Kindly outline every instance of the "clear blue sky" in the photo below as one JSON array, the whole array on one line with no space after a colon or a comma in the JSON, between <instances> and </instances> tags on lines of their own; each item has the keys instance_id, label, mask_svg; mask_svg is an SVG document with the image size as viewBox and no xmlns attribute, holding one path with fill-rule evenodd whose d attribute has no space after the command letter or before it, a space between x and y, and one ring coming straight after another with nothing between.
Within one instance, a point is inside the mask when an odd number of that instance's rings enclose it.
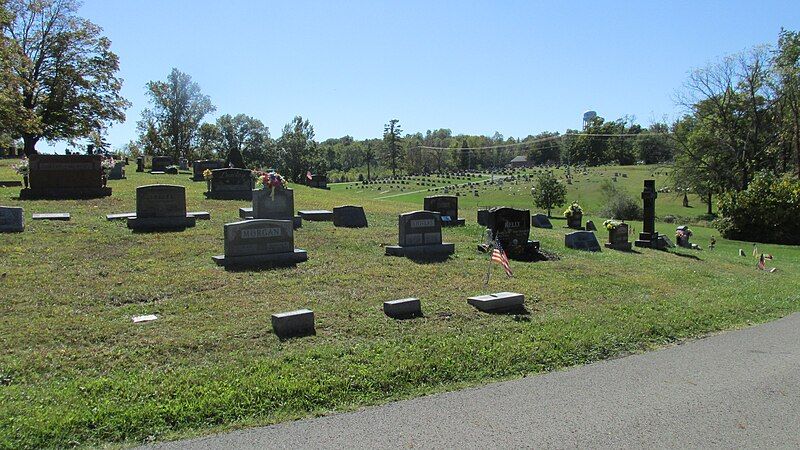
<instances>
[{"instance_id":1,"label":"clear blue sky","mask_svg":"<svg viewBox=\"0 0 800 450\"><path fill-rule=\"evenodd\" d=\"M136 123L147 104L145 85L149 80L164 79L173 66L191 75L218 108L214 115L244 113L262 120L276 138L284 124L298 114L311 120L318 140L349 135L360 138L381 136L384 122L398 117L405 133L450 127L454 134L465 133L521 137L547 130L556 131L579 127L582 112L591 108L609 120L632 114L643 125L680 114L673 99L690 70L720 57L761 43L775 43L780 27L800 30L800 1L552 1L328 1L86 0L80 13L102 27L121 61L120 75L125 79L122 94L132 102L125 122L110 129L107 140L116 148L136 137ZM58 142L55 147L60 153L67 145Z\"/></svg>"}]
</instances>

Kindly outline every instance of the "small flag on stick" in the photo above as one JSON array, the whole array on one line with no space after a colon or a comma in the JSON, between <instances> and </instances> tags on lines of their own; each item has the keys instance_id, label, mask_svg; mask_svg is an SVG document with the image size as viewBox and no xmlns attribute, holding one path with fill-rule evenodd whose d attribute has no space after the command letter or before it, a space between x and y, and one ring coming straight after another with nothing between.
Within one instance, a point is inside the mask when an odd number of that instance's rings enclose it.
<instances>
[{"instance_id":1,"label":"small flag on stick","mask_svg":"<svg viewBox=\"0 0 800 450\"><path fill-rule=\"evenodd\" d=\"M757 266L759 270L765 270L765 259L764 254L761 254L759 261Z\"/></svg>"},{"instance_id":2,"label":"small flag on stick","mask_svg":"<svg viewBox=\"0 0 800 450\"><path fill-rule=\"evenodd\" d=\"M499 240L495 240L494 248L492 252L491 260L498 263L502 265L504 269L507 276L510 277L514 274L513 273L510 267L508 258L506 252L503 250Z\"/></svg>"},{"instance_id":3,"label":"small flag on stick","mask_svg":"<svg viewBox=\"0 0 800 450\"><path fill-rule=\"evenodd\" d=\"M307 171L306 178L310 181L312 181L313 180L312 173L309 171Z\"/></svg>"}]
</instances>

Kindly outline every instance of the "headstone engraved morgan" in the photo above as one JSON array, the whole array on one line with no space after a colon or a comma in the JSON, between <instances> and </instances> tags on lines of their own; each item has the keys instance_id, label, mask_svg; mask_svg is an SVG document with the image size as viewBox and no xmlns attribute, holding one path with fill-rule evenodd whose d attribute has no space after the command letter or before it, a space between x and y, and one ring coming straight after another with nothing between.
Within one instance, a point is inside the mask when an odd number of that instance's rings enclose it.
<instances>
[{"instance_id":1,"label":"headstone engraved morgan","mask_svg":"<svg viewBox=\"0 0 800 450\"><path fill-rule=\"evenodd\" d=\"M432 258L445 257L454 253L456 247L451 243L442 243L442 225L440 216L437 212L425 211L416 211L402 214L398 218L399 230L399 245L385 247L385 254L393 256L406 256L412 258Z\"/></svg>"},{"instance_id":2,"label":"headstone engraved morgan","mask_svg":"<svg viewBox=\"0 0 800 450\"><path fill-rule=\"evenodd\" d=\"M205 181L204 174L205 170L212 170L219 169L224 167L224 162L220 160L198 160L193 162L192 167L193 172L192 181Z\"/></svg>"},{"instance_id":3,"label":"headstone engraved morgan","mask_svg":"<svg viewBox=\"0 0 800 450\"><path fill-rule=\"evenodd\" d=\"M576 231L565 235L565 246L572 249L582 250L596 252L602 251L594 233L590 231Z\"/></svg>"},{"instance_id":4,"label":"headstone engraved morgan","mask_svg":"<svg viewBox=\"0 0 800 450\"><path fill-rule=\"evenodd\" d=\"M162 185L150 185L137 187L136 194L136 216L127 219L127 227L138 231L171 230L181 230L195 225L195 217L187 214L186 206L185 187L176 185Z\"/></svg>"},{"instance_id":5,"label":"headstone engraved morgan","mask_svg":"<svg viewBox=\"0 0 800 450\"><path fill-rule=\"evenodd\" d=\"M662 250L666 249L666 243L659 235L655 228L655 201L658 195L655 186L655 180L645 180L642 195L644 209L643 210L643 231L639 234L639 238L634 244L638 247L650 248Z\"/></svg>"},{"instance_id":6,"label":"headstone engraved morgan","mask_svg":"<svg viewBox=\"0 0 800 450\"><path fill-rule=\"evenodd\" d=\"M631 242L629 242L629 224L621 223L616 225L613 229L609 230L609 235L608 242L604 246L611 249L628 251L631 250Z\"/></svg>"},{"instance_id":7,"label":"headstone engraved morgan","mask_svg":"<svg viewBox=\"0 0 800 450\"><path fill-rule=\"evenodd\" d=\"M203 194L209 199L234 200L252 200L254 182L251 170L247 169L232 168L212 169L211 190Z\"/></svg>"},{"instance_id":8,"label":"headstone engraved morgan","mask_svg":"<svg viewBox=\"0 0 800 450\"><path fill-rule=\"evenodd\" d=\"M24 210L20 207L10 207L0 206L0 232L24 232Z\"/></svg>"},{"instance_id":9,"label":"headstone engraved morgan","mask_svg":"<svg viewBox=\"0 0 800 450\"><path fill-rule=\"evenodd\" d=\"M292 265L307 260L307 251L294 248L293 229L292 222L288 220L258 219L252 219L224 225L224 255L213 256L212 259L218 264L226 267L272 265Z\"/></svg>"},{"instance_id":10,"label":"headstone engraved morgan","mask_svg":"<svg viewBox=\"0 0 800 450\"><path fill-rule=\"evenodd\" d=\"M36 154L29 157L29 179L30 187L20 190L20 199L78 199L99 198L111 195L111 188L102 186L103 169L101 165L103 156L97 155L46 155Z\"/></svg>"},{"instance_id":11,"label":"headstone engraved morgan","mask_svg":"<svg viewBox=\"0 0 800 450\"><path fill-rule=\"evenodd\" d=\"M458 196L442 195L438 195L436 196L429 196L424 198L424 210L438 212L442 220L443 226L462 226L466 223L464 219L458 217Z\"/></svg>"},{"instance_id":12,"label":"headstone engraved morgan","mask_svg":"<svg viewBox=\"0 0 800 450\"><path fill-rule=\"evenodd\" d=\"M346 206L335 207L333 210L333 222L335 227L358 228L363 228L368 227L367 219L363 207L351 205L344 205Z\"/></svg>"},{"instance_id":13,"label":"headstone engraved morgan","mask_svg":"<svg viewBox=\"0 0 800 450\"><path fill-rule=\"evenodd\" d=\"M506 252L509 258L513 259L524 260L536 258L540 247L539 241L533 241L529 240L530 230L530 222L531 218L529 210L523 210L506 207L491 208L488 215L488 229L490 230L492 239L498 240L503 248ZM480 245L479 250L489 250Z\"/></svg>"},{"instance_id":14,"label":"headstone engraved morgan","mask_svg":"<svg viewBox=\"0 0 800 450\"><path fill-rule=\"evenodd\" d=\"M295 229L300 228L302 224L302 218L294 215L294 201L293 190L290 188L280 188L273 191L270 189L256 189L252 191L252 208L239 208L239 215L241 219L264 219L287 220L292 221Z\"/></svg>"}]
</instances>

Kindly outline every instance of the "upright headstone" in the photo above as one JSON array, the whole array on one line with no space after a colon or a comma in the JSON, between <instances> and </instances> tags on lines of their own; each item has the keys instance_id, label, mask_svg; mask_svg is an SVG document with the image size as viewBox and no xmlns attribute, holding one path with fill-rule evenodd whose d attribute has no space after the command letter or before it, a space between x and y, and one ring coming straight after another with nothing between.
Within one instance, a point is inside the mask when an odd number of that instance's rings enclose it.
<instances>
[{"instance_id":1,"label":"upright headstone","mask_svg":"<svg viewBox=\"0 0 800 450\"><path fill-rule=\"evenodd\" d=\"M597 229L593 221L587 221L586 224L586 230L589 231L597 231Z\"/></svg>"},{"instance_id":2,"label":"upright headstone","mask_svg":"<svg viewBox=\"0 0 800 450\"><path fill-rule=\"evenodd\" d=\"M440 214L429 211L417 211L401 214L398 219L399 229L399 245L385 247L385 254L393 256L406 256L412 258L432 258L443 257L453 254L455 250L454 243L442 243L442 227Z\"/></svg>"},{"instance_id":3,"label":"upright headstone","mask_svg":"<svg viewBox=\"0 0 800 450\"><path fill-rule=\"evenodd\" d=\"M610 230L609 233L608 242L604 244L606 248L627 251L631 250L631 244L629 241L629 228L628 224L620 223Z\"/></svg>"},{"instance_id":4,"label":"upright headstone","mask_svg":"<svg viewBox=\"0 0 800 450\"><path fill-rule=\"evenodd\" d=\"M643 231L639 234L639 238L634 244L638 247L650 248L662 250L666 248L666 244L663 239L659 239L659 235L655 228L655 201L658 195L655 186L655 180L645 180L643 191L641 195L643 200Z\"/></svg>"},{"instance_id":5,"label":"upright headstone","mask_svg":"<svg viewBox=\"0 0 800 450\"><path fill-rule=\"evenodd\" d=\"M537 228L550 229L554 228L547 214L538 213L531 216L531 224Z\"/></svg>"},{"instance_id":6,"label":"upright headstone","mask_svg":"<svg viewBox=\"0 0 800 450\"><path fill-rule=\"evenodd\" d=\"M595 252L601 251L600 245L594 233L590 231L576 231L565 235L565 246L572 249L583 250Z\"/></svg>"},{"instance_id":7,"label":"upright headstone","mask_svg":"<svg viewBox=\"0 0 800 450\"><path fill-rule=\"evenodd\" d=\"M0 232L24 232L24 210L20 207L10 207L0 206Z\"/></svg>"},{"instance_id":8,"label":"upright headstone","mask_svg":"<svg viewBox=\"0 0 800 450\"><path fill-rule=\"evenodd\" d=\"M144 172L144 165L145 165L143 156L138 156L136 159L137 166L136 171L137 172Z\"/></svg>"},{"instance_id":9,"label":"upright headstone","mask_svg":"<svg viewBox=\"0 0 800 450\"><path fill-rule=\"evenodd\" d=\"M368 227L367 219L363 207L359 206L347 205L345 206L335 207L333 210L333 222L335 227L358 228L363 228Z\"/></svg>"},{"instance_id":10,"label":"upright headstone","mask_svg":"<svg viewBox=\"0 0 800 450\"><path fill-rule=\"evenodd\" d=\"M437 195L435 196L429 196L424 198L424 210L438 212L440 215L442 220L443 226L461 226L465 224L465 220L458 217L458 196L442 195Z\"/></svg>"},{"instance_id":11,"label":"upright headstone","mask_svg":"<svg viewBox=\"0 0 800 450\"><path fill-rule=\"evenodd\" d=\"M488 228L491 232L491 236L493 240L498 240L510 259L531 259L535 257L539 251L540 245L539 241L529 241L531 216L529 210L523 210L506 207L491 208L488 217Z\"/></svg>"},{"instance_id":12,"label":"upright headstone","mask_svg":"<svg viewBox=\"0 0 800 450\"><path fill-rule=\"evenodd\" d=\"M179 161L179 170L188 170L188 160L185 158L180 158Z\"/></svg>"},{"instance_id":13,"label":"upright headstone","mask_svg":"<svg viewBox=\"0 0 800 450\"><path fill-rule=\"evenodd\" d=\"M149 185L137 187L136 193L136 216L127 219L127 227L137 231L172 230L181 230L195 225L195 217L187 214L186 206L185 187L176 185Z\"/></svg>"},{"instance_id":14,"label":"upright headstone","mask_svg":"<svg viewBox=\"0 0 800 450\"><path fill-rule=\"evenodd\" d=\"M166 168L174 163L172 157L166 156L154 156L152 159L151 168L151 172L166 172Z\"/></svg>"},{"instance_id":15,"label":"upright headstone","mask_svg":"<svg viewBox=\"0 0 800 450\"><path fill-rule=\"evenodd\" d=\"M302 218L294 214L294 202L293 189L289 188L280 188L273 191L270 189L256 189L252 191L252 208L239 208L240 219L262 219L291 220L295 229L300 228L302 224Z\"/></svg>"},{"instance_id":16,"label":"upright headstone","mask_svg":"<svg viewBox=\"0 0 800 450\"><path fill-rule=\"evenodd\" d=\"M112 192L111 188L103 187L102 155L52 155L36 154L29 157L29 178L30 188L23 189L20 193L20 199L83 199L110 196Z\"/></svg>"},{"instance_id":17,"label":"upright headstone","mask_svg":"<svg viewBox=\"0 0 800 450\"><path fill-rule=\"evenodd\" d=\"M204 193L205 197L209 199L230 200L252 200L254 183L252 171L248 169L229 168L213 169L210 186L211 190Z\"/></svg>"},{"instance_id":18,"label":"upright headstone","mask_svg":"<svg viewBox=\"0 0 800 450\"><path fill-rule=\"evenodd\" d=\"M308 184L310 187L322 189L329 189L328 185L327 187L328 180L326 175L312 175L311 180L309 180Z\"/></svg>"},{"instance_id":19,"label":"upright headstone","mask_svg":"<svg viewBox=\"0 0 800 450\"><path fill-rule=\"evenodd\" d=\"M212 170L219 169L224 167L224 161L218 160L198 160L193 162L192 167L193 172L192 181L205 181L204 174L205 170Z\"/></svg>"},{"instance_id":20,"label":"upright headstone","mask_svg":"<svg viewBox=\"0 0 800 450\"><path fill-rule=\"evenodd\" d=\"M126 178L125 173L125 165L124 161L118 161L112 169L109 174L108 179L111 180L118 180Z\"/></svg>"},{"instance_id":21,"label":"upright headstone","mask_svg":"<svg viewBox=\"0 0 800 450\"><path fill-rule=\"evenodd\" d=\"M224 226L224 255L213 256L212 259L218 264L226 267L239 266L280 265L291 265L308 260L306 250L294 249L293 230L292 222L288 220L254 219L226 224Z\"/></svg>"}]
</instances>

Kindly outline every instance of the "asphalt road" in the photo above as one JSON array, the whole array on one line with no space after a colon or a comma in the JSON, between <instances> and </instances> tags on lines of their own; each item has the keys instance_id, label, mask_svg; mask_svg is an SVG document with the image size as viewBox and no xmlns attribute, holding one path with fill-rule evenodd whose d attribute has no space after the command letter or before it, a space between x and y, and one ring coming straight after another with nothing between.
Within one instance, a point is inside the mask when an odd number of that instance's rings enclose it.
<instances>
[{"instance_id":1,"label":"asphalt road","mask_svg":"<svg viewBox=\"0 0 800 450\"><path fill-rule=\"evenodd\" d=\"M657 351L579 367L570 370L389 404L364 410L205 437L199 439L160 444L156 448L450 448L693 447L800 447L800 313L768 324L717 335Z\"/></svg>"}]
</instances>

